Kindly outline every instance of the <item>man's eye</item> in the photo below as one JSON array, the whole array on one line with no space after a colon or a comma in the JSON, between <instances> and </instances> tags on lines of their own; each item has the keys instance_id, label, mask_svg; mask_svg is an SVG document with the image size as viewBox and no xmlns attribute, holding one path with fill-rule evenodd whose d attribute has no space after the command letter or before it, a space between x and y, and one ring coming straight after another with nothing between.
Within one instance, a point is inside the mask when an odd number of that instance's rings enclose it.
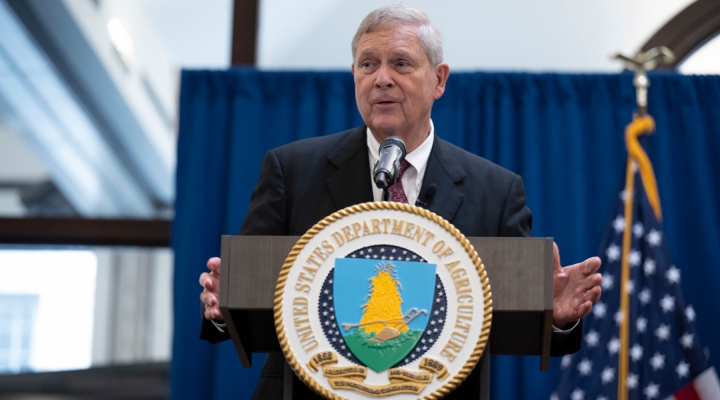
<instances>
[{"instance_id":1,"label":"man's eye","mask_svg":"<svg viewBox=\"0 0 720 400\"><path fill-rule=\"evenodd\" d=\"M409 63L408 63L404 61L400 61L396 64L400 67L404 67L409 66Z\"/></svg>"},{"instance_id":2,"label":"man's eye","mask_svg":"<svg viewBox=\"0 0 720 400\"><path fill-rule=\"evenodd\" d=\"M371 67L372 66L371 62L364 62L363 64L362 62L362 67L367 68Z\"/></svg>"}]
</instances>

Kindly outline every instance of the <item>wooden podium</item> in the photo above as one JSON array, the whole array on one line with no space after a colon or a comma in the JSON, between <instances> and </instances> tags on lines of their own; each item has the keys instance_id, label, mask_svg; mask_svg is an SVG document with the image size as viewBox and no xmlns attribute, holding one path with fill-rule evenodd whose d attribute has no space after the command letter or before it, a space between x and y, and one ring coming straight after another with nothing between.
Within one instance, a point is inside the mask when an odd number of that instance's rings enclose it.
<instances>
[{"instance_id":1,"label":"wooden podium","mask_svg":"<svg viewBox=\"0 0 720 400\"><path fill-rule=\"evenodd\" d=\"M489 346L471 375L447 399L487 399L489 395L489 353L496 355L540 355L540 370L548 370L552 329L553 271L553 247L551 238L490 238L470 237L470 241L482 260L490 280L493 304L493 315ZM288 254L299 238L287 236L222 236L222 268L220 286L220 308L237 352L244 367L251 367L252 353L280 351L273 318L273 299L279 272ZM317 398L295 375L287 365L285 380L285 399Z\"/></svg>"}]
</instances>

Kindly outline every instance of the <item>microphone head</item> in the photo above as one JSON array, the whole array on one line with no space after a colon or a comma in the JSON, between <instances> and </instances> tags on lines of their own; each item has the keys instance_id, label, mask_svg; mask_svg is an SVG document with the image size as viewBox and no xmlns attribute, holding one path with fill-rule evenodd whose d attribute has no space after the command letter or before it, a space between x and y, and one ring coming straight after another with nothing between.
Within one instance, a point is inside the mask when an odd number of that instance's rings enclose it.
<instances>
[{"instance_id":1,"label":"microphone head","mask_svg":"<svg viewBox=\"0 0 720 400\"><path fill-rule=\"evenodd\" d=\"M391 185L393 180L392 176L386 171L382 170L380 171L376 171L374 175L374 181L377 187L381 189L386 189Z\"/></svg>"},{"instance_id":2,"label":"microphone head","mask_svg":"<svg viewBox=\"0 0 720 400\"><path fill-rule=\"evenodd\" d=\"M380 150L381 152L383 148L384 148L388 146L395 145L399 147L402 153L402 157L401 155L400 160L401 161L405 158L406 154L406 147L404 142L400 137L396 136L391 136L387 138L381 143Z\"/></svg>"},{"instance_id":3,"label":"microphone head","mask_svg":"<svg viewBox=\"0 0 720 400\"><path fill-rule=\"evenodd\" d=\"M391 186L395 181L399 172L400 164L405 157L406 153L406 148L402 139L396 136L390 136L383 141L379 149L379 159L376 163L373 170L373 179L377 187L384 190Z\"/></svg>"},{"instance_id":4,"label":"microphone head","mask_svg":"<svg viewBox=\"0 0 720 400\"><path fill-rule=\"evenodd\" d=\"M433 183L429 185L426 192L426 197L429 198L433 197L436 194L437 190L437 185L434 183Z\"/></svg>"}]
</instances>

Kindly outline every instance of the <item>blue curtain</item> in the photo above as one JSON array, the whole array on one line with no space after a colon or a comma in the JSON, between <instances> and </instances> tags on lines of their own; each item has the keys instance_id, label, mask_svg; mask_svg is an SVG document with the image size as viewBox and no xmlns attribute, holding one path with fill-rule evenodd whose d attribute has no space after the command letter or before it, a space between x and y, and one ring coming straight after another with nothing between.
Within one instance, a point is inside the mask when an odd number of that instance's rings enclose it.
<instances>
[{"instance_id":1,"label":"blue curtain","mask_svg":"<svg viewBox=\"0 0 720 400\"><path fill-rule=\"evenodd\" d=\"M262 72L250 69L235 69L227 71L183 71L178 152L176 216L172 232L175 253L174 309L175 325L170 394L176 399L250 398L264 358L256 356L253 369L242 369L231 344L210 345L197 339L200 323L198 275L205 270L206 259L220 254L220 234L236 234L247 210L249 197L258 177L261 160L267 150L298 139L328 134L363 124L355 106L353 78L346 72ZM450 77L445 95L434 105L432 118L439 136L524 176L529 206L534 211L534 235L554 237L560 247L564 266L598 253L598 246L625 167L624 128L630 121L636 103L631 74L580 75L504 73L458 73ZM700 339L712 355L720 355L720 319L716 318L720 297L714 294L720 284L720 110L720 76L684 76L673 74L650 74L649 111L657 122L657 132L648 142L648 152L655 167L664 215L664 230L677 266L681 269L685 297L697 310ZM558 383L559 361L554 360L548 373L539 372L539 357L497 357L492 358L492 397L496 399L546 399ZM716 368L720 365L711 355Z\"/></svg>"}]
</instances>

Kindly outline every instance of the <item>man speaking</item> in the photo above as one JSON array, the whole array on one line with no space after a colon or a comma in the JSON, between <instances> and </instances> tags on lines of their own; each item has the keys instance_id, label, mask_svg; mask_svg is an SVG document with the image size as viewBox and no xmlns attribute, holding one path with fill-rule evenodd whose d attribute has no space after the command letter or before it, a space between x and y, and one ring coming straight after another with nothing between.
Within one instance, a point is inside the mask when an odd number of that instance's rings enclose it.
<instances>
[{"instance_id":1,"label":"man speaking","mask_svg":"<svg viewBox=\"0 0 720 400\"><path fill-rule=\"evenodd\" d=\"M352 41L353 64L351 68L354 78L357 107L366 125L337 134L294 142L268 152L262 164L260 178L251 198L249 210L239 235L301 235L326 216L351 205L371 201L381 201L383 193L373 182L373 167L378 160L380 143L391 136L398 136L405 144L407 154L389 191L393 201L422 205L449 221L467 236L531 236L531 212L526 206L522 179L515 174L442 140L434 128L431 118L432 103L443 95L449 74L449 65L442 62L442 42L440 34L424 12L411 5L399 3L374 10L363 20ZM558 250L555 245L554 270L553 336L551 354L556 356L578 351L581 343L581 318L587 315L601 294L600 258L594 257L576 265L561 267ZM220 258L212 258L207 265L210 270L199 277L204 289L200 296L205 307L201 338L214 342L228 339L218 306L219 292ZM284 359L280 353L273 353L268 358L254 398L282 398Z\"/></svg>"}]
</instances>

